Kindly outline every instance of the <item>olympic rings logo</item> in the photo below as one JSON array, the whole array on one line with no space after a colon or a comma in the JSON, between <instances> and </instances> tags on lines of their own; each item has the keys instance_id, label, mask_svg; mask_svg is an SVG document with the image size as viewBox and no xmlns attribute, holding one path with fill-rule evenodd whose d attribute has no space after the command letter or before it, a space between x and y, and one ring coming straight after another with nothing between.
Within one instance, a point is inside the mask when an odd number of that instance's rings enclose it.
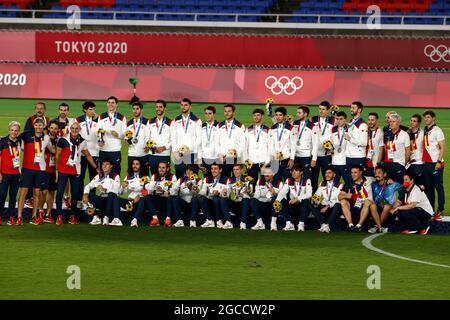
<instances>
[{"instance_id":1,"label":"olympic rings logo","mask_svg":"<svg viewBox=\"0 0 450 320\"><path fill-rule=\"evenodd\" d=\"M285 76L278 78L274 76L268 76L265 80L265 85L267 89L271 90L272 94L277 95L284 93L287 95L292 95L298 90L302 89L304 81L300 76L296 76L291 79L289 77Z\"/></svg>"},{"instance_id":2,"label":"olympic rings logo","mask_svg":"<svg viewBox=\"0 0 450 320\"><path fill-rule=\"evenodd\" d=\"M427 45L424 49L424 54L432 60L430 61L437 62L443 61L446 62L450 62L450 48L445 45L440 45L436 47L432 45Z\"/></svg>"}]
</instances>

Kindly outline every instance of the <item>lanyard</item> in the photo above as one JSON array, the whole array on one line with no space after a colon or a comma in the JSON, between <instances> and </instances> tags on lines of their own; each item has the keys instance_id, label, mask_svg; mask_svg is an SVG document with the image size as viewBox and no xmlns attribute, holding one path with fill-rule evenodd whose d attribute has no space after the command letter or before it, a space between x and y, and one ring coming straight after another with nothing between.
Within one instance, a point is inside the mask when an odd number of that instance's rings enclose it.
<instances>
[{"instance_id":1,"label":"lanyard","mask_svg":"<svg viewBox=\"0 0 450 320\"><path fill-rule=\"evenodd\" d=\"M115 126L117 117L117 113L115 111L114 114L114 118L113 123L110 116L109 117L109 113L108 112L108 117L111 124L112 121L112 126Z\"/></svg>"},{"instance_id":2,"label":"lanyard","mask_svg":"<svg viewBox=\"0 0 450 320\"><path fill-rule=\"evenodd\" d=\"M417 148L417 140L420 133L420 129L417 129L419 130L415 133L413 133L414 135L414 137L413 150L416 150Z\"/></svg>"},{"instance_id":3,"label":"lanyard","mask_svg":"<svg viewBox=\"0 0 450 320\"><path fill-rule=\"evenodd\" d=\"M381 195L382 195L386 188L386 183L381 189L376 197L377 198Z\"/></svg>"},{"instance_id":4,"label":"lanyard","mask_svg":"<svg viewBox=\"0 0 450 320\"><path fill-rule=\"evenodd\" d=\"M364 193L364 188L363 186L359 186L361 187L360 191L358 191L356 185L353 186L353 187L355 191L356 194L360 194L362 199L365 199L366 197Z\"/></svg>"},{"instance_id":5,"label":"lanyard","mask_svg":"<svg viewBox=\"0 0 450 320\"><path fill-rule=\"evenodd\" d=\"M328 196L328 202L330 202L331 197L334 186L334 182L333 180L329 193L328 190L328 182L326 185L326 193Z\"/></svg>"},{"instance_id":6,"label":"lanyard","mask_svg":"<svg viewBox=\"0 0 450 320\"><path fill-rule=\"evenodd\" d=\"M297 194L297 196L299 196L301 192L303 183L303 178L299 183L299 190L297 191L296 183L294 180L294 189Z\"/></svg>"},{"instance_id":7,"label":"lanyard","mask_svg":"<svg viewBox=\"0 0 450 320\"><path fill-rule=\"evenodd\" d=\"M397 130L399 131L395 134L391 132L391 134L389 138L388 145L388 150L391 150L396 151L395 148L395 139L396 141L400 132L400 130Z\"/></svg>"},{"instance_id":8,"label":"lanyard","mask_svg":"<svg viewBox=\"0 0 450 320\"><path fill-rule=\"evenodd\" d=\"M72 142L72 138L70 136L69 138L69 142L71 154L70 157L72 160L75 159L75 155L78 155L78 150L80 145L80 141L77 137L75 141L76 145Z\"/></svg>"},{"instance_id":9,"label":"lanyard","mask_svg":"<svg viewBox=\"0 0 450 320\"><path fill-rule=\"evenodd\" d=\"M372 131L370 131L369 140L369 148L370 150L374 150L374 146L373 141L376 135L378 128L374 128L376 129Z\"/></svg>"},{"instance_id":10,"label":"lanyard","mask_svg":"<svg viewBox=\"0 0 450 320\"><path fill-rule=\"evenodd\" d=\"M105 174L104 176L100 178L98 182L99 182L99 184L105 180L109 178L109 174Z\"/></svg>"},{"instance_id":11,"label":"lanyard","mask_svg":"<svg viewBox=\"0 0 450 320\"><path fill-rule=\"evenodd\" d=\"M350 130L356 123L360 118L360 117L357 118L352 120L350 124L349 125L348 130Z\"/></svg>"},{"instance_id":12,"label":"lanyard","mask_svg":"<svg viewBox=\"0 0 450 320\"><path fill-rule=\"evenodd\" d=\"M136 131L136 119L133 119L133 124L134 130L136 133L135 139L139 139L138 138L140 131L141 127L140 118L139 120L137 132Z\"/></svg>"},{"instance_id":13,"label":"lanyard","mask_svg":"<svg viewBox=\"0 0 450 320\"><path fill-rule=\"evenodd\" d=\"M341 128L338 128L338 135L339 145L341 148L343 141L344 135L343 133L341 137L340 134ZM345 129L344 130L345 132Z\"/></svg>"},{"instance_id":14,"label":"lanyard","mask_svg":"<svg viewBox=\"0 0 450 320\"><path fill-rule=\"evenodd\" d=\"M234 120L232 123L230 127L230 130L228 130L228 124L225 120L225 124L228 135L228 139L231 139L232 131L234 128Z\"/></svg>"},{"instance_id":15,"label":"lanyard","mask_svg":"<svg viewBox=\"0 0 450 320\"><path fill-rule=\"evenodd\" d=\"M216 186L219 181L220 178L216 178L218 179L215 179L215 181L213 185L213 188Z\"/></svg>"},{"instance_id":16,"label":"lanyard","mask_svg":"<svg viewBox=\"0 0 450 320\"><path fill-rule=\"evenodd\" d=\"M86 126L87 135L89 136L90 132L89 129L93 128L92 127L93 120L92 119L89 123L88 117L86 116L85 126Z\"/></svg>"},{"instance_id":17,"label":"lanyard","mask_svg":"<svg viewBox=\"0 0 450 320\"><path fill-rule=\"evenodd\" d=\"M210 126L209 123L207 123L205 128L206 132L207 141L210 142L211 137L213 128L213 125ZM208 131L208 127L210 127L209 133Z\"/></svg>"},{"instance_id":18,"label":"lanyard","mask_svg":"<svg viewBox=\"0 0 450 320\"><path fill-rule=\"evenodd\" d=\"M300 128L301 126L299 123L298 130L298 139L300 140L302 136L304 130L306 126L306 122L304 122L302 128L300 132Z\"/></svg>"},{"instance_id":19,"label":"lanyard","mask_svg":"<svg viewBox=\"0 0 450 320\"><path fill-rule=\"evenodd\" d=\"M34 139L35 153L35 154L40 155L42 150L41 151L42 147L42 141L40 138L39 141L36 141L36 136L34 136L33 139Z\"/></svg>"},{"instance_id":20,"label":"lanyard","mask_svg":"<svg viewBox=\"0 0 450 320\"><path fill-rule=\"evenodd\" d=\"M326 117L324 122L324 126L322 132L321 131L321 136L323 136L326 130L327 125L328 121L328 117ZM319 129L321 129L321 120L319 117L318 121Z\"/></svg>"},{"instance_id":21,"label":"lanyard","mask_svg":"<svg viewBox=\"0 0 450 320\"><path fill-rule=\"evenodd\" d=\"M187 116L186 124L183 116L182 117L182 125L184 129L184 133L186 134L189 126L189 122L190 118L189 120L190 116L189 118L190 115Z\"/></svg>"},{"instance_id":22,"label":"lanyard","mask_svg":"<svg viewBox=\"0 0 450 320\"><path fill-rule=\"evenodd\" d=\"M284 126L279 124L278 123L277 134L278 141L279 143L284 133ZM280 126L281 128L281 132L279 132Z\"/></svg>"},{"instance_id":23,"label":"lanyard","mask_svg":"<svg viewBox=\"0 0 450 320\"><path fill-rule=\"evenodd\" d=\"M164 117L161 124L161 128L159 128L159 124L158 123L159 119L157 118L156 117L156 121L155 121L157 129L158 135L160 136L162 132L162 130L164 126L166 120Z\"/></svg>"},{"instance_id":24,"label":"lanyard","mask_svg":"<svg viewBox=\"0 0 450 320\"><path fill-rule=\"evenodd\" d=\"M257 136L256 134L256 127L255 125L254 130L253 132L256 138L256 142L258 143L259 141L262 129L260 125L259 128Z\"/></svg>"}]
</instances>

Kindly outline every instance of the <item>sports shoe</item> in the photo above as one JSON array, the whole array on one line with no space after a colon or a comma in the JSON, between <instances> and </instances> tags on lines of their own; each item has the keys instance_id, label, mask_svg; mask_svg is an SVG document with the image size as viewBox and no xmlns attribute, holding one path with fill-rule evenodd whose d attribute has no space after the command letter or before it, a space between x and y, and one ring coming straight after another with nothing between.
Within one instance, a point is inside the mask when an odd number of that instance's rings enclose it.
<instances>
[{"instance_id":1,"label":"sports shoe","mask_svg":"<svg viewBox=\"0 0 450 320\"><path fill-rule=\"evenodd\" d=\"M240 224L240 230L246 230L247 228L246 229L246 224L242 222Z\"/></svg>"},{"instance_id":2,"label":"sports shoe","mask_svg":"<svg viewBox=\"0 0 450 320\"><path fill-rule=\"evenodd\" d=\"M112 226L121 226L119 227L123 226L123 225L120 219L119 218L115 218L107 225Z\"/></svg>"},{"instance_id":3,"label":"sports shoe","mask_svg":"<svg viewBox=\"0 0 450 320\"><path fill-rule=\"evenodd\" d=\"M151 227L155 226L159 226L160 225L159 222L158 218L154 217L153 217L149 225Z\"/></svg>"},{"instance_id":4,"label":"sports shoe","mask_svg":"<svg viewBox=\"0 0 450 320\"><path fill-rule=\"evenodd\" d=\"M443 220L442 213L443 212L438 211L434 214L433 219L435 221L441 221Z\"/></svg>"},{"instance_id":5,"label":"sports shoe","mask_svg":"<svg viewBox=\"0 0 450 320\"><path fill-rule=\"evenodd\" d=\"M201 228L211 228L215 227L214 222L211 220L206 220L205 223L204 222L201 226Z\"/></svg>"},{"instance_id":6,"label":"sports shoe","mask_svg":"<svg viewBox=\"0 0 450 320\"><path fill-rule=\"evenodd\" d=\"M131 222L130 227L138 227L138 222L136 218L133 218Z\"/></svg>"},{"instance_id":7,"label":"sports shoe","mask_svg":"<svg viewBox=\"0 0 450 320\"><path fill-rule=\"evenodd\" d=\"M40 221L38 217L33 217L29 223L33 225L39 225L40 223Z\"/></svg>"},{"instance_id":8,"label":"sports shoe","mask_svg":"<svg viewBox=\"0 0 450 320\"><path fill-rule=\"evenodd\" d=\"M401 233L405 235L414 234L418 232L417 230L409 231L411 230L403 230Z\"/></svg>"},{"instance_id":9,"label":"sports shoe","mask_svg":"<svg viewBox=\"0 0 450 320\"><path fill-rule=\"evenodd\" d=\"M59 215L57 216L56 225L62 225L64 224L62 215Z\"/></svg>"},{"instance_id":10,"label":"sports shoe","mask_svg":"<svg viewBox=\"0 0 450 320\"><path fill-rule=\"evenodd\" d=\"M419 231L419 234L422 235L427 235L429 231L430 227L429 225L426 229L423 229Z\"/></svg>"},{"instance_id":11,"label":"sports shoe","mask_svg":"<svg viewBox=\"0 0 450 320\"><path fill-rule=\"evenodd\" d=\"M55 222L51 215L47 214L45 217L44 222L47 223L53 223Z\"/></svg>"},{"instance_id":12,"label":"sports shoe","mask_svg":"<svg viewBox=\"0 0 450 320\"><path fill-rule=\"evenodd\" d=\"M222 220L218 220L216 223L217 228L221 229L222 227L223 229L223 224Z\"/></svg>"},{"instance_id":13,"label":"sports shoe","mask_svg":"<svg viewBox=\"0 0 450 320\"><path fill-rule=\"evenodd\" d=\"M222 229L233 229L233 224L229 221L225 221L227 222L223 225Z\"/></svg>"},{"instance_id":14,"label":"sports shoe","mask_svg":"<svg viewBox=\"0 0 450 320\"><path fill-rule=\"evenodd\" d=\"M78 224L78 222L75 215L70 215L69 222L69 224L74 225Z\"/></svg>"},{"instance_id":15,"label":"sports shoe","mask_svg":"<svg viewBox=\"0 0 450 320\"><path fill-rule=\"evenodd\" d=\"M299 232L303 232L305 231L305 227L304 222L299 222L298 226L298 230Z\"/></svg>"},{"instance_id":16,"label":"sports shoe","mask_svg":"<svg viewBox=\"0 0 450 320\"><path fill-rule=\"evenodd\" d=\"M26 199L25 202L24 206L25 208L29 208L32 209L33 207L33 198L28 198L30 199Z\"/></svg>"},{"instance_id":17,"label":"sports shoe","mask_svg":"<svg viewBox=\"0 0 450 320\"><path fill-rule=\"evenodd\" d=\"M100 225L102 222L100 218L96 215L95 215L89 224L94 225Z\"/></svg>"},{"instance_id":18,"label":"sports shoe","mask_svg":"<svg viewBox=\"0 0 450 320\"><path fill-rule=\"evenodd\" d=\"M270 226L270 230L273 231L277 231L277 226L276 222L274 223L273 221Z\"/></svg>"},{"instance_id":19,"label":"sports shoe","mask_svg":"<svg viewBox=\"0 0 450 320\"><path fill-rule=\"evenodd\" d=\"M10 226L14 226L15 224L15 222L14 217L10 217L8 220L7 225Z\"/></svg>"},{"instance_id":20,"label":"sports shoe","mask_svg":"<svg viewBox=\"0 0 450 320\"><path fill-rule=\"evenodd\" d=\"M81 201L77 201L77 209L82 210L83 208L83 202Z\"/></svg>"},{"instance_id":21,"label":"sports shoe","mask_svg":"<svg viewBox=\"0 0 450 320\"><path fill-rule=\"evenodd\" d=\"M377 225L374 225L372 228L368 229L368 232L372 234L374 234L378 232L378 228Z\"/></svg>"},{"instance_id":22,"label":"sports shoe","mask_svg":"<svg viewBox=\"0 0 450 320\"><path fill-rule=\"evenodd\" d=\"M294 225L289 221L288 221L283 229L283 231L294 231L295 229Z\"/></svg>"},{"instance_id":23,"label":"sports shoe","mask_svg":"<svg viewBox=\"0 0 450 320\"><path fill-rule=\"evenodd\" d=\"M45 213L45 211L41 209L38 210L38 216L40 220L41 218L43 222L44 221Z\"/></svg>"},{"instance_id":24,"label":"sports shoe","mask_svg":"<svg viewBox=\"0 0 450 320\"><path fill-rule=\"evenodd\" d=\"M382 227L377 231L380 233L388 233L388 228L386 227Z\"/></svg>"},{"instance_id":25,"label":"sports shoe","mask_svg":"<svg viewBox=\"0 0 450 320\"><path fill-rule=\"evenodd\" d=\"M346 231L352 231L353 230L354 226L353 224L348 224Z\"/></svg>"},{"instance_id":26,"label":"sports shoe","mask_svg":"<svg viewBox=\"0 0 450 320\"><path fill-rule=\"evenodd\" d=\"M361 225L358 224L356 225L351 228L352 233L353 232L361 232Z\"/></svg>"},{"instance_id":27,"label":"sports shoe","mask_svg":"<svg viewBox=\"0 0 450 320\"><path fill-rule=\"evenodd\" d=\"M171 227L172 223L170 218L168 216L165 220L164 225L167 227Z\"/></svg>"},{"instance_id":28,"label":"sports shoe","mask_svg":"<svg viewBox=\"0 0 450 320\"><path fill-rule=\"evenodd\" d=\"M257 223L250 229L255 230L264 230L265 228L265 226L263 222L258 219Z\"/></svg>"},{"instance_id":29,"label":"sports shoe","mask_svg":"<svg viewBox=\"0 0 450 320\"><path fill-rule=\"evenodd\" d=\"M197 221L191 220L190 223L190 227L196 228L197 227L196 222Z\"/></svg>"},{"instance_id":30,"label":"sports shoe","mask_svg":"<svg viewBox=\"0 0 450 320\"><path fill-rule=\"evenodd\" d=\"M177 227L184 227L184 221L181 219L180 219L172 226Z\"/></svg>"},{"instance_id":31,"label":"sports shoe","mask_svg":"<svg viewBox=\"0 0 450 320\"><path fill-rule=\"evenodd\" d=\"M103 219L103 223L101 223L105 226L109 225L109 217L107 216L106 215Z\"/></svg>"},{"instance_id":32,"label":"sports shoe","mask_svg":"<svg viewBox=\"0 0 450 320\"><path fill-rule=\"evenodd\" d=\"M325 224L324 229L323 227L323 232L326 233L330 233L330 228L328 224Z\"/></svg>"},{"instance_id":33,"label":"sports shoe","mask_svg":"<svg viewBox=\"0 0 450 320\"><path fill-rule=\"evenodd\" d=\"M19 216L15 224L17 226L23 226L23 219L20 217Z\"/></svg>"},{"instance_id":34,"label":"sports shoe","mask_svg":"<svg viewBox=\"0 0 450 320\"><path fill-rule=\"evenodd\" d=\"M65 196L64 199L64 203L67 210L70 210L71 209L71 205L70 198L67 196Z\"/></svg>"}]
</instances>

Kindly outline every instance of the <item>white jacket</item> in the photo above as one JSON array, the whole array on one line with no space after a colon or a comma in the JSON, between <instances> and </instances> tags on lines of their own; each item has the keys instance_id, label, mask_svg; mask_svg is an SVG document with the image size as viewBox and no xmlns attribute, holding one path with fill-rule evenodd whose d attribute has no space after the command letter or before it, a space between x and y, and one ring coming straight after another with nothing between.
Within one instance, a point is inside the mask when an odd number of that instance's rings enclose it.
<instances>
[{"instance_id":1,"label":"white jacket","mask_svg":"<svg viewBox=\"0 0 450 320\"><path fill-rule=\"evenodd\" d=\"M177 116L172 122L171 127L171 138L172 152L178 152L182 145L186 145L189 149L190 153L198 153L201 143L201 131L202 121L192 113L188 114L188 119L184 119L182 115Z\"/></svg>"},{"instance_id":2,"label":"white jacket","mask_svg":"<svg viewBox=\"0 0 450 320\"><path fill-rule=\"evenodd\" d=\"M124 130L127 126L126 117L121 114L117 112L113 113L105 112L99 115L98 122L98 128L101 128L105 130L104 141L105 143L103 147L99 147L101 151L114 152L121 151L123 134ZM118 133L119 137L114 137L110 132L115 131Z\"/></svg>"},{"instance_id":3,"label":"white jacket","mask_svg":"<svg viewBox=\"0 0 450 320\"><path fill-rule=\"evenodd\" d=\"M262 124L256 128L252 125L246 129L245 134L245 140L244 159L252 161L254 164L261 163L270 163L269 144L269 127L263 124Z\"/></svg>"},{"instance_id":4,"label":"white jacket","mask_svg":"<svg viewBox=\"0 0 450 320\"><path fill-rule=\"evenodd\" d=\"M238 158L242 158L244 154L245 144L245 126L241 123L235 119L231 121L224 121L218 124L218 137L219 153L223 156L227 156L230 149L236 149Z\"/></svg>"}]
</instances>

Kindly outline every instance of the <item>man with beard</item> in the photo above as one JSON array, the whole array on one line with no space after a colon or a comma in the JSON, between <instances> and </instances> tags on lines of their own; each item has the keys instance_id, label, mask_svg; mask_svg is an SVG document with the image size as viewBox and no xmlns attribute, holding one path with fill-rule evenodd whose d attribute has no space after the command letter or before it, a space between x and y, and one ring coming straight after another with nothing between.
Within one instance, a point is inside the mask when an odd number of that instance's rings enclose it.
<instances>
[{"instance_id":1,"label":"man with beard","mask_svg":"<svg viewBox=\"0 0 450 320\"><path fill-rule=\"evenodd\" d=\"M368 126L368 139L367 152L366 171L364 175L374 177L374 169L382 162L383 156L383 138L384 134L382 129L378 127L378 121L379 117L377 113L373 112L368 114L367 122Z\"/></svg>"},{"instance_id":2,"label":"man with beard","mask_svg":"<svg viewBox=\"0 0 450 320\"><path fill-rule=\"evenodd\" d=\"M147 123L148 120L144 117L142 115L143 106L141 102L137 101L132 104L132 108L133 118L128 121L127 126L124 130L123 134L125 142L128 148L128 167L130 167L133 160L137 159L141 161L144 165L148 166L148 158L147 153L144 149L146 143L148 138ZM127 132L133 133L131 138L125 137Z\"/></svg>"},{"instance_id":3,"label":"man with beard","mask_svg":"<svg viewBox=\"0 0 450 320\"><path fill-rule=\"evenodd\" d=\"M311 174L312 161L317 161L317 157L318 143L317 139L313 139L314 135L313 131L314 127L313 123L308 119L310 111L309 107L303 105L297 108L297 117L298 119L294 121L293 126L293 130L295 134L296 138L296 147L294 163L300 163L303 173L305 177L310 178Z\"/></svg>"}]
</instances>

